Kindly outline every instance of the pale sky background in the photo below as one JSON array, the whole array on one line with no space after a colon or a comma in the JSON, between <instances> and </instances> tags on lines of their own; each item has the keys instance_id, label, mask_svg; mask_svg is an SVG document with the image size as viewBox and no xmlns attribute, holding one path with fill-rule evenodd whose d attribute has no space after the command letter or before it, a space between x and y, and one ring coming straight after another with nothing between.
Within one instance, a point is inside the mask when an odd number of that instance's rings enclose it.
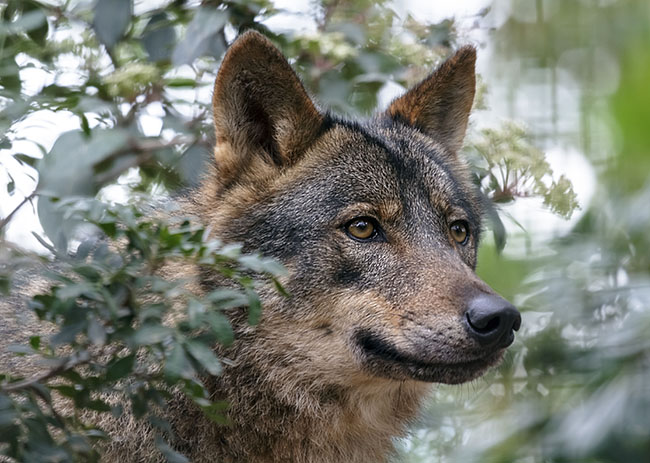
<instances>
[{"instance_id":1,"label":"pale sky background","mask_svg":"<svg viewBox=\"0 0 650 463\"><path fill-rule=\"evenodd\" d=\"M536 111L548 111L549 102L544 99L544 89L522 85L513 105L506 102L507 88L499 83L498 74L505 69L495 69L493 49L486 28L473 28L478 13L492 3L488 0L439 0L435 1L395 0L392 7L403 18L409 13L419 19L434 22L454 16L461 25L462 42L481 44L478 54L477 69L488 85L488 110L472 114L472 123L478 126L498 126L502 120L512 118L516 120L524 119ZM529 235L524 237L514 222L504 221L510 235L506 253L521 254L526 242L539 252L549 238L568 232L586 209L595 189L595 177L592 167L582 154L559 142L545 147L547 158L556 174L564 174L572 180L582 210L575 213L569 222L560 218L546 210L538 199L519 200L504 209L529 231ZM64 113L41 112L33 115L18 124L20 136L26 140L14 142L14 149L27 154L40 155L40 149L29 140L37 140L47 151L62 132L80 128L77 117ZM4 217L36 187L36 173L32 170L26 171L11 159L9 150L0 150L0 159L9 169L16 182L16 192L10 197L4 187L0 188L0 216ZM310 31L315 29L315 23L310 17L312 8L307 0L276 0L274 5L287 11L265 22L272 29ZM32 230L42 234L42 229L31 205L26 204L15 216L7 231L6 238L24 247L41 251L42 247L31 235ZM577 93L573 91L570 77L560 75L563 110L558 122L565 130L578 132L577 115L579 111ZM50 77L37 69L25 70L26 92L33 94L49 83ZM139 122L147 134L156 135L160 132L160 114L162 110L153 105ZM385 105L405 89L394 83L387 83L380 93L380 104ZM498 26L512 13L502 6L492 8L488 23L492 27ZM63 75L63 79L75 80L75 62L71 59L69 73ZM111 190L111 199L119 200L121 193L119 187ZM0 186L9 181L5 172L0 168ZM527 11L517 11L518 18L526 20ZM136 2L136 11L143 6L144 2ZM603 141L607 144L611 137L604 136Z\"/></svg>"}]
</instances>

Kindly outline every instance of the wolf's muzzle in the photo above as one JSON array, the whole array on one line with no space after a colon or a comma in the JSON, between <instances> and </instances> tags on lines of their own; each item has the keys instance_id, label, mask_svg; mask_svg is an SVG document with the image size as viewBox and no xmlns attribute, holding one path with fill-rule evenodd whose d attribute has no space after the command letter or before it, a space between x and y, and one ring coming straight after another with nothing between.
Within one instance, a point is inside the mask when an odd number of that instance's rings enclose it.
<instances>
[{"instance_id":1,"label":"wolf's muzzle","mask_svg":"<svg viewBox=\"0 0 650 463\"><path fill-rule=\"evenodd\" d=\"M482 294L470 300L465 316L466 326L471 336L483 346L504 348L510 345L514 340L514 331L518 330L521 324L521 318L520 314L514 306L504 299L495 294Z\"/></svg>"}]
</instances>

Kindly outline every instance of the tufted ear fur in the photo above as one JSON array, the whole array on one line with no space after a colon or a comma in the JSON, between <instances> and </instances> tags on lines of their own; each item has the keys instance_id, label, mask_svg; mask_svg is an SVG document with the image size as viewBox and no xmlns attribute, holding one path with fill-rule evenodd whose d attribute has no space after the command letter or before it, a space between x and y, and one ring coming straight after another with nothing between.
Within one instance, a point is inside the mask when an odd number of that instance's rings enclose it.
<instances>
[{"instance_id":1,"label":"tufted ear fur","mask_svg":"<svg viewBox=\"0 0 650 463\"><path fill-rule=\"evenodd\" d=\"M248 31L235 41L226 53L216 79L213 96L213 107L217 144L215 155L221 183L227 184L235 180L246 170L273 167L282 168L293 164L318 135L323 118L308 96L298 77L280 52L271 42L258 32Z\"/></svg>"},{"instance_id":2,"label":"tufted ear fur","mask_svg":"<svg viewBox=\"0 0 650 463\"><path fill-rule=\"evenodd\" d=\"M475 72L476 50L470 46L465 46L459 50L430 75L402 96L393 101L387 111L389 116L402 121L417 128L434 138L448 148L452 153L456 153L462 145L475 92Z\"/></svg>"}]
</instances>

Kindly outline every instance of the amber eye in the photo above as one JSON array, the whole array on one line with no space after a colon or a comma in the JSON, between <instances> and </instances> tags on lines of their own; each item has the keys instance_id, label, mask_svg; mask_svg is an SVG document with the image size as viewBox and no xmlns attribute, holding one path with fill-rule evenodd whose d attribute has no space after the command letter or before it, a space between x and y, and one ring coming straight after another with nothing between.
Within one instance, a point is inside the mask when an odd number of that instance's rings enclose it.
<instances>
[{"instance_id":1,"label":"amber eye","mask_svg":"<svg viewBox=\"0 0 650 463\"><path fill-rule=\"evenodd\" d=\"M450 226L450 232L453 239L459 244L464 245L467 243L469 236L469 228L467 222L463 221L454 221Z\"/></svg>"},{"instance_id":2,"label":"amber eye","mask_svg":"<svg viewBox=\"0 0 650 463\"><path fill-rule=\"evenodd\" d=\"M345 227L348 234L353 238L360 240L368 240L374 237L377 232L377 228L373 220L369 218L356 218L349 222Z\"/></svg>"}]
</instances>

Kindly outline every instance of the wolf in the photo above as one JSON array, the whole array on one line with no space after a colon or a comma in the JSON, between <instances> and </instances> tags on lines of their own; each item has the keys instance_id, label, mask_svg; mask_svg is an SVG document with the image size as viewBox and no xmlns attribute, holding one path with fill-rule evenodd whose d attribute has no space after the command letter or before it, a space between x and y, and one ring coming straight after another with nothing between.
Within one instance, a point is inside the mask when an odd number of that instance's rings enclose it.
<instances>
[{"instance_id":1,"label":"wolf","mask_svg":"<svg viewBox=\"0 0 650 463\"><path fill-rule=\"evenodd\" d=\"M220 357L230 359L220 376L204 378L213 399L228 401L229 426L217 426L179 394L170 399L166 412L176 434L172 445L194 462L385 462L395 457L394 439L405 434L434 383L457 384L473 380L500 362L521 323L519 311L474 274L485 206L460 153L475 92L475 48L464 46L430 75L368 120L355 122L318 109L281 52L260 33L248 31L229 47L214 82L213 107L216 141L214 161L201 186L183 202L183 210L197 216L223 241L242 243L244 250L255 250L281 261L289 273L283 282L289 298L263 288L261 295L264 308L260 324L250 327L243 312L231 315L236 339L230 347L214 347ZM105 461L157 461L149 428L128 417L117 423L104 423L114 437L105 454ZM206 294L219 284L219 278L203 268L171 267L164 272L192 276L193 291Z\"/></svg>"}]
</instances>

